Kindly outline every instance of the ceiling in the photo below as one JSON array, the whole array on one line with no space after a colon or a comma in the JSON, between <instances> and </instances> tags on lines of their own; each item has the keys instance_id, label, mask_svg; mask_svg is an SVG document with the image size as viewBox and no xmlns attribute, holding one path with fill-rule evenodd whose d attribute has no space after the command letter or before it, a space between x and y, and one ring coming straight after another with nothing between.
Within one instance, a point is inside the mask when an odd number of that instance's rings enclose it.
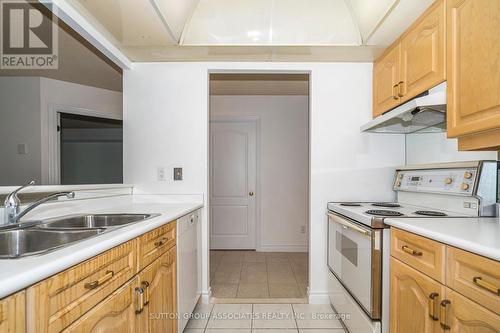
<instances>
[{"instance_id":1,"label":"ceiling","mask_svg":"<svg viewBox=\"0 0 500 333\"><path fill-rule=\"evenodd\" d=\"M210 74L210 95L296 95L307 96L309 93L309 74L221 74Z\"/></svg>"},{"instance_id":2,"label":"ceiling","mask_svg":"<svg viewBox=\"0 0 500 333\"><path fill-rule=\"evenodd\" d=\"M140 0L67 0L83 17L133 61L196 61L200 60L267 61L370 61L391 43L431 4L434 0Z\"/></svg>"}]
</instances>

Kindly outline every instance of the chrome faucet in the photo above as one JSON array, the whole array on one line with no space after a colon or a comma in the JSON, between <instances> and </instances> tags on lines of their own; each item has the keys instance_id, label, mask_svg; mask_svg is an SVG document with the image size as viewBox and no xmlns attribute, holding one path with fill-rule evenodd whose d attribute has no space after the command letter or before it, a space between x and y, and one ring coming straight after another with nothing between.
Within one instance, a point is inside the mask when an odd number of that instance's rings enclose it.
<instances>
[{"instance_id":1,"label":"chrome faucet","mask_svg":"<svg viewBox=\"0 0 500 333\"><path fill-rule=\"evenodd\" d=\"M9 194L6 198L4 202L4 210L5 222L3 223L9 224L13 224L17 223L20 219L30 211L40 205L52 199L60 197L65 196L69 199L74 198L75 194L74 192L62 192L54 193L43 198L37 201L32 203L21 212L21 202L17 195L21 190L25 188L34 184L34 181L30 181L29 183L25 185L20 187L14 191Z\"/></svg>"}]
</instances>

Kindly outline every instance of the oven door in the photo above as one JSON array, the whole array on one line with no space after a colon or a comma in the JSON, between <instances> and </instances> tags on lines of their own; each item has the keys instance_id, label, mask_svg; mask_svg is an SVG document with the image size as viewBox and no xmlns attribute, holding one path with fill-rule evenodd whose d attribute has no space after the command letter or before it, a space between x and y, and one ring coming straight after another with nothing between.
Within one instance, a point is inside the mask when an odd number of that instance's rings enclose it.
<instances>
[{"instance_id":1,"label":"oven door","mask_svg":"<svg viewBox=\"0 0 500 333\"><path fill-rule=\"evenodd\" d=\"M381 295L381 261L382 231L378 229L373 229L363 225L345 217L332 213L328 213L328 264L329 268L358 303L372 319L380 319Z\"/></svg>"}]
</instances>

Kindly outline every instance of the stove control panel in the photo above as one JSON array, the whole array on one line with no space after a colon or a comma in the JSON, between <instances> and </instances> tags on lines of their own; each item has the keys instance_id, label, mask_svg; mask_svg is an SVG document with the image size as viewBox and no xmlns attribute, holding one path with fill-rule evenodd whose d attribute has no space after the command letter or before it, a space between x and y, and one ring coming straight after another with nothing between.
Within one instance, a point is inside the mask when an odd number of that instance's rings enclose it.
<instances>
[{"instance_id":1,"label":"stove control panel","mask_svg":"<svg viewBox=\"0 0 500 333\"><path fill-rule=\"evenodd\" d=\"M396 176L394 186L394 190L399 191L404 191L430 193L437 193L463 195L472 196L475 187L477 172L477 168L462 168L458 169L437 169L415 170L398 170Z\"/></svg>"}]
</instances>

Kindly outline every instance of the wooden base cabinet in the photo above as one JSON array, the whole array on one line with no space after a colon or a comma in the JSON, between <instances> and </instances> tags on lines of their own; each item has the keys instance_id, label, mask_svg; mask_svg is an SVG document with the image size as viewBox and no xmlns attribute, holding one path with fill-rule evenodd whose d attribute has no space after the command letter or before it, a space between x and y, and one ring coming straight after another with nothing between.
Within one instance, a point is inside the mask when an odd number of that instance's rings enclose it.
<instances>
[{"instance_id":1,"label":"wooden base cabinet","mask_svg":"<svg viewBox=\"0 0 500 333\"><path fill-rule=\"evenodd\" d=\"M136 277L120 288L109 297L80 318L62 332L81 333L113 333L117 332L124 333L135 333L140 332L138 324L138 315L135 311L141 307L140 300L140 292L138 287L138 278Z\"/></svg>"},{"instance_id":2,"label":"wooden base cabinet","mask_svg":"<svg viewBox=\"0 0 500 333\"><path fill-rule=\"evenodd\" d=\"M22 291L1 300L0 301L0 333L22 333L26 331L25 322L25 291Z\"/></svg>"},{"instance_id":3,"label":"wooden base cabinet","mask_svg":"<svg viewBox=\"0 0 500 333\"><path fill-rule=\"evenodd\" d=\"M393 333L421 333L442 332L438 318L439 302L445 292L445 287L436 281L394 258L391 258L390 265L390 331Z\"/></svg>"},{"instance_id":4,"label":"wooden base cabinet","mask_svg":"<svg viewBox=\"0 0 500 333\"><path fill-rule=\"evenodd\" d=\"M177 330L177 317L176 272L176 248L173 247L143 270L139 275L140 285L144 292L143 300L144 298L143 306L140 317L140 332L150 332L175 333Z\"/></svg>"}]
</instances>

